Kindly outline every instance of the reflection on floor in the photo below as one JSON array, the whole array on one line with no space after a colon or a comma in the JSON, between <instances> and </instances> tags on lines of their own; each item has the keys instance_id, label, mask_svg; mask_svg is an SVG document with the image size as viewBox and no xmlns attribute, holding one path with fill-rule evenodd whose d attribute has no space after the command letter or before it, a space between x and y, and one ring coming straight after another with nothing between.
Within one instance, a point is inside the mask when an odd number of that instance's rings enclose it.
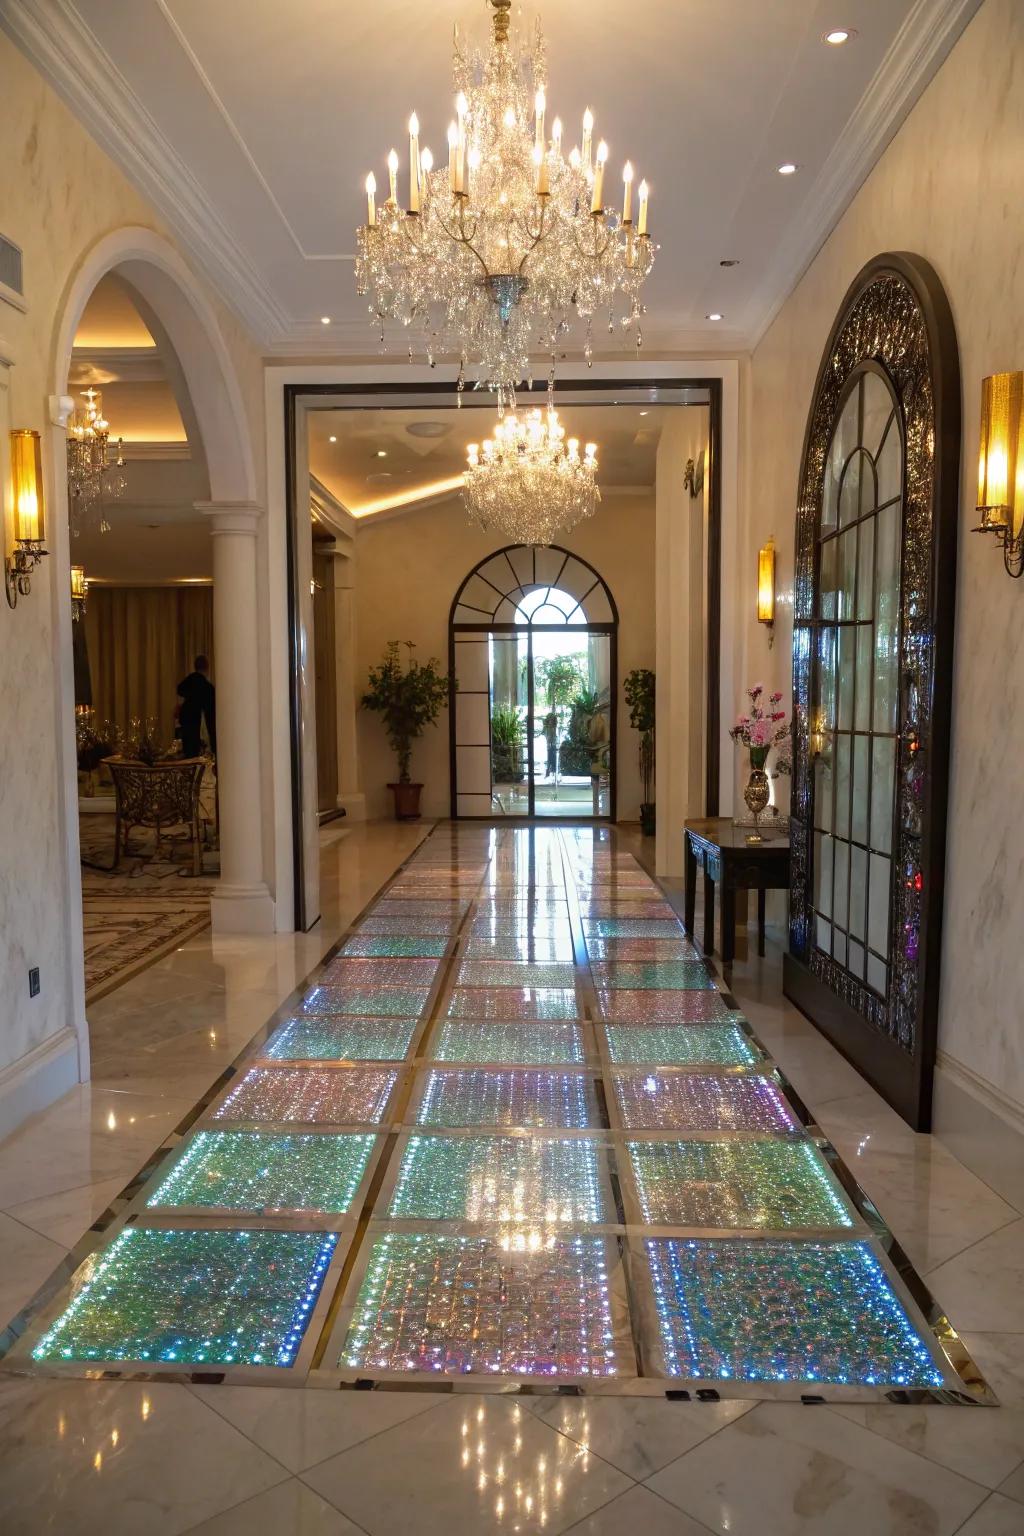
<instances>
[{"instance_id":1,"label":"reflection on floor","mask_svg":"<svg viewBox=\"0 0 1024 1536\"><path fill-rule=\"evenodd\" d=\"M730 996L719 990L656 885L608 833L592 829L439 829L252 1052L218 1100L129 1203L125 1217L13 1352L40 1367L252 1367L254 1380L273 1380L281 1368L345 1378L513 1377L576 1385L676 1381L698 1390L750 1392L752 1384L849 1396L962 1385L880 1246L796 1112Z\"/></svg>"}]
</instances>

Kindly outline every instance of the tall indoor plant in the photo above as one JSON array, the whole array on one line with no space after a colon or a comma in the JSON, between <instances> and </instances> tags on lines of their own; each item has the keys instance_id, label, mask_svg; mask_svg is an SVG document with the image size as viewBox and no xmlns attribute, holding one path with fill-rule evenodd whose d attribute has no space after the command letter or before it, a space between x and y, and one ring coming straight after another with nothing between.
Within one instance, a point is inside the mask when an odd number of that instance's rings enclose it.
<instances>
[{"instance_id":1,"label":"tall indoor plant","mask_svg":"<svg viewBox=\"0 0 1024 1536\"><path fill-rule=\"evenodd\" d=\"M400 642L392 641L387 644L382 662L370 670L367 690L362 699L362 706L381 715L385 731L398 763L398 780L388 784L394 795L396 819L415 819L419 816L422 783L410 781L411 744L423 734L427 725L435 724L441 709L448 700L449 680L435 657L422 664L412 656L414 642L402 642L409 653L403 665Z\"/></svg>"},{"instance_id":2,"label":"tall indoor plant","mask_svg":"<svg viewBox=\"0 0 1024 1536\"><path fill-rule=\"evenodd\" d=\"M641 830L644 835L654 835L656 827L656 814L654 798L655 760L656 677L652 670L638 667L629 673L624 682L625 699L629 709L631 726L640 733L639 750L639 767L642 797L640 812Z\"/></svg>"}]
</instances>

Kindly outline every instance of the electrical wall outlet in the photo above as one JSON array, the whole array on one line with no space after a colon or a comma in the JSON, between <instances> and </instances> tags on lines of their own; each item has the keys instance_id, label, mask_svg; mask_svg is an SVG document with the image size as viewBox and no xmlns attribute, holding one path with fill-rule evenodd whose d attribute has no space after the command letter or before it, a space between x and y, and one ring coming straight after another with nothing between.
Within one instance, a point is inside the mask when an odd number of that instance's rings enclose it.
<instances>
[{"instance_id":1,"label":"electrical wall outlet","mask_svg":"<svg viewBox=\"0 0 1024 1536\"><path fill-rule=\"evenodd\" d=\"M40 972L39 967L32 967L29 971L29 994L31 998L39 995L41 989Z\"/></svg>"}]
</instances>

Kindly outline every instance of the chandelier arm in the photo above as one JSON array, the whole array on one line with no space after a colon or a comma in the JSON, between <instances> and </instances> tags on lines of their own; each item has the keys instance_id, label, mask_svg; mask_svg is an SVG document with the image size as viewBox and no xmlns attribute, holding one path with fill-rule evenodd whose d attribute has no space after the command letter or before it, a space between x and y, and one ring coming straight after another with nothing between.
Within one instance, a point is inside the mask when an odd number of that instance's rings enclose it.
<instances>
[{"instance_id":1,"label":"chandelier arm","mask_svg":"<svg viewBox=\"0 0 1024 1536\"><path fill-rule=\"evenodd\" d=\"M479 224L479 220L474 222L472 234L466 234L464 215L460 200L459 219L459 224L457 229L450 226L441 214L437 214L437 220L444 233L455 243L460 245L469 250L479 263L485 277L490 276L490 271L484 258L474 244L477 229Z\"/></svg>"},{"instance_id":2,"label":"chandelier arm","mask_svg":"<svg viewBox=\"0 0 1024 1536\"><path fill-rule=\"evenodd\" d=\"M529 243L518 265L518 275L522 276L527 261L544 237L545 229L546 205L542 202L540 212L540 218L536 234L532 231L524 218L519 220L519 226Z\"/></svg>"}]
</instances>

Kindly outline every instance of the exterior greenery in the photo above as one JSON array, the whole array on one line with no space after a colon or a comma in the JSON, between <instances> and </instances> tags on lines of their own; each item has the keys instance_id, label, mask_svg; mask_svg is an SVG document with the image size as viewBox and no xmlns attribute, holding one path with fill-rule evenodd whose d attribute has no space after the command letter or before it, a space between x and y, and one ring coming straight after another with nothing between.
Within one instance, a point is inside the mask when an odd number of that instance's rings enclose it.
<instances>
[{"instance_id":1,"label":"exterior greenery","mask_svg":"<svg viewBox=\"0 0 1024 1536\"><path fill-rule=\"evenodd\" d=\"M491 737L492 771L494 781L502 783L519 782L525 777L522 760L523 723L518 710L512 706L499 706L493 710L491 718Z\"/></svg>"},{"instance_id":2,"label":"exterior greenery","mask_svg":"<svg viewBox=\"0 0 1024 1536\"><path fill-rule=\"evenodd\" d=\"M435 657L422 664L413 658L414 642L403 642L409 654L404 666L400 653L400 643L392 640L386 647L382 662L370 670L367 690L362 699L362 707L380 714L389 742L397 757L400 783L409 783L412 743L422 735L427 725L436 724L439 713L448 700L449 678L440 669L440 662Z\"/></svg>"},{"instance_id":3,"label":"exterior greenery","mask_svg":"<svg viewBox=\"0 0 1024 1536\"><path fill-rule=\"evenodd\" d=\"M639 668L631 671L624 680L624 693L629 712L631 726L640 733L639 750L639 769L642 789L641 822L644 833L654 833L654 791L656 700L656 675L651 669Z\"/></svg>"}]
</instances>

